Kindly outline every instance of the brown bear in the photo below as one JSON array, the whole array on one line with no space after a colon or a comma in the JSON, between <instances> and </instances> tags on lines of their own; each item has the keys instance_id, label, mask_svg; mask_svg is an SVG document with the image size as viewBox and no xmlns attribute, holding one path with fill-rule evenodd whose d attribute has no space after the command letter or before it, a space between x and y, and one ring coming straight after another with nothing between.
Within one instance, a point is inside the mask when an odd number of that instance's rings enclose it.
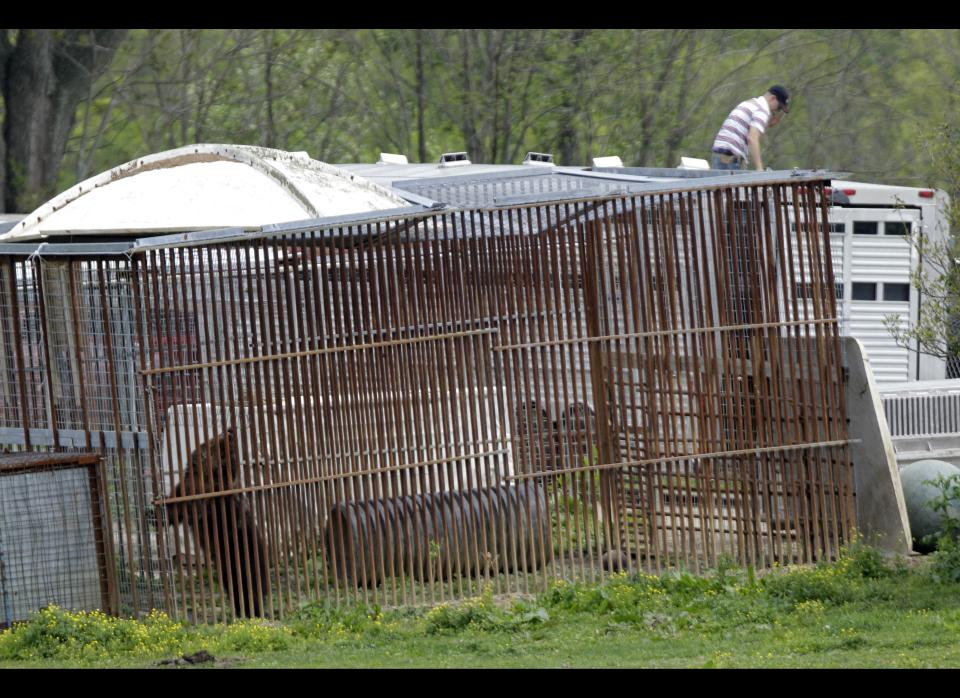
<instances>
[{"instance_id":1,"label":"brown bear","mask_svg":"<svg viewBox=\"0 0 960 698\"><path fill-rule=\"evenodd\" d=\"M267 564L267 549L252 509L243 494L230 494L167 504L167 521L172 525L181 522L194 531L193 541L206 552L231 600L236 617L259 617L263 615L260 599L269 599L270 581ZM221 435L198 445L191 455L188 467L181 480L170 493L169 498L215 493L240 487L240 463L235 429L231 426Z\"/></svg>"}]
</instances>

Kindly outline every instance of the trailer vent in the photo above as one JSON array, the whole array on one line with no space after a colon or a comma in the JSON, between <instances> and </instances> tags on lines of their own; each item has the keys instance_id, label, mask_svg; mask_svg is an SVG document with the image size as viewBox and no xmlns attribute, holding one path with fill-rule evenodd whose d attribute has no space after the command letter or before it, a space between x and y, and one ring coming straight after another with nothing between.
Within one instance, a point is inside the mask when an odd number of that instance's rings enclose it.
<instances>
[{"instance_id":1,"label":"trailer vent","mask_svg":"<svg viewBox=\"0 0 960 698\"><path fill-rule=\"evenodd\" d=\"M592 159L592 164L593 168L620 168L624 167L622 160L619 156L606 156L604 157L596 157Z\"/></svg>"},{"instance_id":2,"label":"trailer vent","mask_svg":"<svg viewBox=\"0 0 960 698\"><path fill-rule=\"evenodd\" d=\"M532 152L528 152L523 162L524 165L549 165L554 163L554 158L553 154L536 152L530 151Z\"/></svg>"},{"instance_id":3,"label":"trailer vent","mask_svg":"<svg viewBox=\"0 0 960 698\"><path fill-rule=\"evenodd\" d=\"M381 152L377 164L408 164L408 158L404 155L391 153Z\"/></svg>"},{"instance_id":4,"label":"trailer vent","mask_svg":"<svg viewBox=\"0 0 960 698\"><path fill-rule=\"evenodd\" d=\"M439 167L450 167L470 165L471 163L466 152L452 152L442 154L439 163Z\"/></svg>"}]
</instances>

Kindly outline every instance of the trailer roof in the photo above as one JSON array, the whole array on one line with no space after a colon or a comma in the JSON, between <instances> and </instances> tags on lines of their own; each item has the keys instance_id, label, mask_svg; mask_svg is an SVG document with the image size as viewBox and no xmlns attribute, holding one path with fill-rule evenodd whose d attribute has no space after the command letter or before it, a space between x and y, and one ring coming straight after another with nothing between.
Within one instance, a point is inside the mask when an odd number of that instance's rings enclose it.
<instances>
[{"instance_id":1,"label":"trailer roof","mask_svg":"<svg viewBox=\"0 0 960 698\"><path fill-rule=\"evenodd\" d=\"M631 167L609 168L565 167L550 165L468 165L449 167L433 164L348 164L338 166L391 189L399 195L409 197L424 205L437 204L458 207L481 207L515 205L621 194L640 194L683 191L692 188L727 187L733 182L743 185L789 180L831 179L841 175L820 170L764 171L695 170L676 168L647 168Z\"/></svg>"},{"instance_id":2,"label":"trailer roof","mask_svg":"<svg viewBox=\"0 0 960 698\"><path fill-rule=\"evenodd\" d=\"M0 234L0 242L38 240L53 236L96 236L139 237L150 234L236 227L253 230L272 223L387 209L407 205L407 201L388 190L345 171L309 158L306 153L294 153L252 146L197 144L140 158L97 175L61 193Z\"/></svg>"},{"instance_id":3,"label":"trailer roof","mask_svg":"<svg viewBox=\"0 0 960 698\"><path fill-rule=\"evenodd\" d=\"M128 239L120 242L56 243L54 238L44 242L6 242L0 239L0 254L53 256L128 255L137 251L265 238L281 235L320 231L322 237L329 239L364 237L370 234L370 225L384 226L381 232L399 231L408 239L458 237L464 234L457 213L462 212L472 215L486 211L506 210L537 203L588 204L556 214L562 217L594 216L590 203L614 200L611 204L621 210L631 205L629 201L618 197L633 195L676 195L682 192L750 185L819 182L835 179L837 174L823 171L711 172L687 176L659 177L610 171L597 172L574 168L513 168L437 178L410 179L399 183L408 189L393 188L397 195L419 196L415 192L431 191L431 206L408 204L389 209L371 210L336 216L325 216L260 226L256 228L230 227ZM535 234L542 223L507 219L503 224L495 215L482 234L494 236L511 232L513 223L524 233ZM440 225L430 223L430 215L440 212L446 214ZM560 182L554 190L542 189L540 185L549 181ZM557 220L544 220L541 225L555 225Z\"/></svg>"}]
</instances>

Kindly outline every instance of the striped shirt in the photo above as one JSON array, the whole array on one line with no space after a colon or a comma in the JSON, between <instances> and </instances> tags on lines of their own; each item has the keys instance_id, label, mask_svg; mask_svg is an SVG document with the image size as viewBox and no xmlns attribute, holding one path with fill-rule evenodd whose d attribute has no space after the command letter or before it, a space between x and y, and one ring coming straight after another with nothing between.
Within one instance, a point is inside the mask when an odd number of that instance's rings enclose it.
<instances>
[{"instance_id":1,"label":"striped shirt","mask_svg":"<svg viewBox=\"0 0 960 698\"><path fill-rule=\"evenodd\" d=\"M769 104L763 95L743 102L733 109L722 125L714 141L713 150L729 150L745 160L748 160L748 135L751 126L756 127L760 133L764 132L771 115Z\"/></svg>"}]
</instances>

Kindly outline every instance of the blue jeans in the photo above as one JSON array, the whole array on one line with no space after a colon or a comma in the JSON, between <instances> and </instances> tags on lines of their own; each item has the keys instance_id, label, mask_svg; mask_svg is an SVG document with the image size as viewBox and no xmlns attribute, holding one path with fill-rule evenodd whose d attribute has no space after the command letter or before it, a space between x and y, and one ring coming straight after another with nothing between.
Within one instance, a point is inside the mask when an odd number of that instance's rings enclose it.
<instances>
[{"instance_id":1,"label":"blue jeans","mask_svg":"<svg viewBox=\"0 0 960 698\"><path fill-rule=\"evenodd\" d=\"M720 170L740 170L742 167L742 159L737 157L731 162L727 163L721 162L721 157L719 153L712 153L712 163L713 169Z\"/></svg>"}]
</instances>

